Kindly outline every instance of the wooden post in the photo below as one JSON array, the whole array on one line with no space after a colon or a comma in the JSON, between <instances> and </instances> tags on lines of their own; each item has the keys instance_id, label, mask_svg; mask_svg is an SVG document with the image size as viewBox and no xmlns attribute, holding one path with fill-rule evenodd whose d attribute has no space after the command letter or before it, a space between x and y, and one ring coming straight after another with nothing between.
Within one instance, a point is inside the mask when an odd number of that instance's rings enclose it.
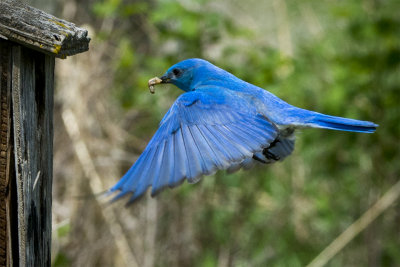
<instances>
[{"instance_id":1,"label":"wooden post","mask_svg":"<svg viewBox=\"0 0 400 267\"><path fill-rule=\"evenodd\" d=\"M0 4L0 98L1 103L0 128L1 141L0 146L0 266L51 266L51 233L52 163L53 115L54 68L55 58L64 58L87 50L90 39L87 35L87 31L79 28L73 24L50 15L17 1L3 0Z\"/></svg>"}]
</instances>

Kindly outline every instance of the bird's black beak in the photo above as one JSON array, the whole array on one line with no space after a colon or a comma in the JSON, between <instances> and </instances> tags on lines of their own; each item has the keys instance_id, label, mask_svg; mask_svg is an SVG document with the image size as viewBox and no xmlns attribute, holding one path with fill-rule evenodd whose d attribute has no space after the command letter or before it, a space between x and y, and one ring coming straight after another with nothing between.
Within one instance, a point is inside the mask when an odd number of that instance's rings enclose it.
<instances>
[{"instance_id":1,"label":"bird's black beak","mask_svg":"<svg viewBox=\"0 0 400 267\"><path fill-rule=\"evenodd\" d=\"M164 75L159 79L161 79L161 83L169 83L170 82L170 78L166 75Z\"/></svg>"},{"instance_id":2,"label":"bird's black beak","mask_svg":"<svg viewBox=\"0 0 400 267\"><path fill-rule=\"evenodd\" d=\"M170 78L168 76L164 75L161 78L155 77L149 80L148 83L149 91L153 94L155 93L154 86L158 84L164 83L168 83L170 82Z\"/></svg>"}]
</instances>

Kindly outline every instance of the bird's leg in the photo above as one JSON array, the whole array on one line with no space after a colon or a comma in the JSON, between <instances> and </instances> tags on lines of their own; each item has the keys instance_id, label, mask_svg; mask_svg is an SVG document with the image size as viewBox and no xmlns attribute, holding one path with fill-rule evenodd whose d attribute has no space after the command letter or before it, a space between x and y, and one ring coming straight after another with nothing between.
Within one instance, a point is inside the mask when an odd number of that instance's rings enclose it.
<instances>
[{"instance_id":1,"label":"bird's leg","mask_svg":"<svg viewBox=\"0 0 400 267\"><path fill-rule=\"evenodd\" d=\"M279 142L281 141L277 138L271 143L270 144L268 147L268 148L265 149L269 149L275 147L275 145Z\"/></svg>"},{"instance_id":2,"label":"bird's leg","mask_svg":"<svg viewBox=\"0 0 400 267\"><path fill-rule=\"evenodd\" d=\"M262 152L265 157L270 160L271 159L275 161L281 160L280 159L280 157L276 155L269 151L269 149L270 149L276 146L277 143L281 141L277 138L266 148L264 148L263 152Z\"/></svg>"},{"instance_id":3,"label":"bird's leg","mask_svg":"<svg viewBox=\"0 0 400 267\"><path fill-rule=\"evenodd\" d=\"M268 147L263 149L262 154L269 160L273 159L272 160L276 161L280 160L280 157L277 156L268 150L269 149L273 148L280 141L277 137L273 142L272 141ZM265 164L270 163L272 162L268 162L254 154L253 155L253 159Z\"/></svg>"},{"instance_id":4,"label":"bird's leg","mask_svg":"<svg viewBox=\"0 0 400 267\"><path fill-rule=\"evenodd\" d=\"M280 157L274 154L267 149L264 149L263 151L263 155L268 159L273 159L271 160L279 161L280 159Z\"/></svg>"}]
</instances>

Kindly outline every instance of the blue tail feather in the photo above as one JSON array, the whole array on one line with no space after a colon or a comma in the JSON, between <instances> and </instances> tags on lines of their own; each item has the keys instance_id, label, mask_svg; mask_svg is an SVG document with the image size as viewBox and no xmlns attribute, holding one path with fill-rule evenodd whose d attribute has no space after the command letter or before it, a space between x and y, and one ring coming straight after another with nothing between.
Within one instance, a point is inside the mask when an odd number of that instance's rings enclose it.
<instances>
[{"instance_id":1,"label":"blue tail feather","mask_svg":"<svg viewBox=\"0 0 400 267\"><path fill-rule=\"evenodd\" d=\"M336 130L356 132L369 133L374 133L378 125L372 122L345 118L327 115L318 113L314 113L311 119L306 124L317 128L323 128Z\"/></svg>"}]
</instances>

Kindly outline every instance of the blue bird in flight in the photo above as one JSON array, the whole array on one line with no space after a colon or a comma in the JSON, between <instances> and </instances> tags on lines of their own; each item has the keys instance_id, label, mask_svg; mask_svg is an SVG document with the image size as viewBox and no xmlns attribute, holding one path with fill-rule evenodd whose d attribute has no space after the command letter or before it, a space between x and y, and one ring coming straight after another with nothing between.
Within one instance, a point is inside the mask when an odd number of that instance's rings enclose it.
<instances>
[{"instance_id":1,"label":"blue bird in flight","mask_svg":"<svg viewBox=\"0 0 400 267\"><path fill-rule=\"evenodd\" d=\"M130 193L129 204L142 196L151 185L153 196L166 187L174 187L180 185L185 179L190 183L197 183L203 175L210 175L219 170L235 171L241 168L248 169L256 162L267 164L282 160L292 153L295 143L295 129L320 128L345 131L371 133L379 126L371 122L326 115L292 106L271 93L236 77L230 73L204 60L195 58L182 61L170 67L161 78L155 77L149 81L150 92L154 93L154 86L158 84L171 83L185 92L178 97L159 124L159 128L143 152L135 163L109 192L120 191L114 198L115 200Z\"/></svg>"}]
</instances>

